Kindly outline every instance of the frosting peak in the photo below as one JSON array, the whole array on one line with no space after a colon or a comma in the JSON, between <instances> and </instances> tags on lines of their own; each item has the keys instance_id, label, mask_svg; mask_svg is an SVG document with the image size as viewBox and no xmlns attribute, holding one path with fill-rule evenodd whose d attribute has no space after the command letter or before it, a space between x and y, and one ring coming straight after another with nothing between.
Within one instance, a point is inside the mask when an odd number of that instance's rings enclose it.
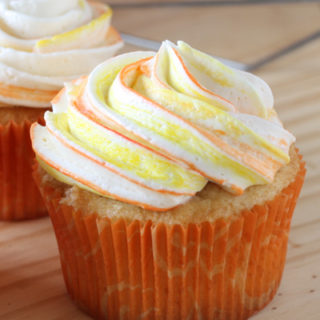
<instances>
[{"instance_id":1,"label":"frosting peak","mask_svg":"<svg viewBox=\"0 0 320 320\"><path fill-rule=\"evenodd\" d=\"M289 161L289 148L294 140L293 136L281 126L275 115L271 90L264 81L251 74L229 68L214 58L192 48L184 42L173 43L165 41L158 52L133 52L110 59L93 70L87 78L82 78L68 85L53 102L53 112L46 112L46 128L36 124L32 130L34 148L41 165L52 175L63 182L74 184L105 196L136 204L148 209L166 210L183 203L203 188L208 180L215 182L234 194L241 194L250 185L270 183L279 168Z\"/></svg>"}]
</instances>

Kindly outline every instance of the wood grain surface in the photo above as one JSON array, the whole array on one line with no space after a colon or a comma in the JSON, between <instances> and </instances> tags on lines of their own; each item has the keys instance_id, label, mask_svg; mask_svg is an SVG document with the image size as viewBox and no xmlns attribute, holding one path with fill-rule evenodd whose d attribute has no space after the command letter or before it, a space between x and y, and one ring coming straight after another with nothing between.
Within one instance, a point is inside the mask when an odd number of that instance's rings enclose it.
<instances>
[{"instance_id":1,"label":"wood grain surface","mask_svg":"<svg viewBox=\"0 0 320 320\"><path fill-rule=\"evenodd\" d=\"M272 88L275 96L276 107L286 127L296 135L297 143L307 163L307 176L301 196L294 215L289 242L287 261L280 289L271 304L253 318L255 320L290 320L294 319L313 320L320 319L320 150L320 37L302 47L253 72L266 80ZM320 3L295 3L293 4L266 4L239 6L174 7L168 8L115 8L113 20L115 25L120 31L157 40L169 39L174 40L183 39L198 48L213 54L248 63L253 62L320 29ZM60 268L56 242L49 218L34 221L13 223L0 223L0 319L12 320L57 319L90 319L74 306L66 293ZM116 5L121 2L114 0L110 2Z\"/></svg>"}]
</instances>

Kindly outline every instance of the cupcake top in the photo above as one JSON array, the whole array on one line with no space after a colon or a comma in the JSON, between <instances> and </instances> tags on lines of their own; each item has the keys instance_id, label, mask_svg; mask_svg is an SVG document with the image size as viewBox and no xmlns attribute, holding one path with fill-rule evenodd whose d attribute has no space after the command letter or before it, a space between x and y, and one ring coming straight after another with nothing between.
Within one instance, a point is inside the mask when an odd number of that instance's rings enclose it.
<instances>
[{"instance_id":1,"label":"cupcake top","mask_svg":"<svg viewBox=\"0 0 320 320\"><path fill-rule=\"evenodd\" d=\"M64 82L78 78L82 75L87 74L97 65L114 54L123 45L118 33L110 26L112 11L107 5L96 2L89 2L85 0L65 0L61 1L49 0L27 0L23 1L9 0L0 0L0 106L17 105L36 107L45 107L50 106L50 101L63 86Z\"/></svg>"},{"instance_id":2,"label":"cupcake top","mask_svg":"<svg viewBox=\"0 0 320 320\"><path fill-rule=\"evenodd\" d=\"M41 165L47 172L60 181L86 189L101 195L137 205L146 209L164 211L184 203L204 187L209 180L236 195L242 194L248 186L271 183L277 171L290 161L289 149L295 138L283 128L273 107L273 97L270 89L264 81L254 75L227 67L213 57L192 48L184 42L173 43L165 41L157 53L147 52L136 52L124 54L108 60L93 70L88 77L83 77L68 84L53 101L53 111L45 114L46 126L34 125L31 130L34 150Z\"/></svg>"}]
</instances>

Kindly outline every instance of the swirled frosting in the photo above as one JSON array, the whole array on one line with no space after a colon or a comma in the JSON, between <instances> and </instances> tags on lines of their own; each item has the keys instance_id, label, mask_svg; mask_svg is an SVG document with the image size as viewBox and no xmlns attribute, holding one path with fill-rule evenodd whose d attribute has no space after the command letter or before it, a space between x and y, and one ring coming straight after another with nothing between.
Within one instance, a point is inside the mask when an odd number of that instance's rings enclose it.
<instances>
[{"instance_id":1,"label":"swirled frosting","mask_svg":"<svg viewBox=\"0 0 320 320\"><path fill-rule=\"evenodd\" d=\"M270 89L264 81L254 75L227 67L213 57L192 48L184 42L173 43L165 41L158 52L136 52L124 54L108 60L94 69L90 75L68 84L53 101L53 112L45 113L46 127L36 124L32 128L33 147L41 165L58 180L87 189L102 195L158 211L167 210L185 202L204 187L209 180L235 194L241 194L248 186L270 183L279 168L289 162L289 148L296 138L283 128L273 108L273 97Z\"/></svg>"},{"instance_id":2,"label":"swirled frosting","mask_svg":"<svg viewBox=\"0 0 320 320\"><path fill-rule=\"evenodd\" d=\"M112 11L108 6L100 3L83 0L65 0L61 1L49 0L0 0L0 106L19 105L34 107L44 107L49 106L52 99L63 86L64 82L78 78L82 75L87 74L97 65L113 55L123 45L120 36L110 25Z\"/></svg>"}]
</instances>

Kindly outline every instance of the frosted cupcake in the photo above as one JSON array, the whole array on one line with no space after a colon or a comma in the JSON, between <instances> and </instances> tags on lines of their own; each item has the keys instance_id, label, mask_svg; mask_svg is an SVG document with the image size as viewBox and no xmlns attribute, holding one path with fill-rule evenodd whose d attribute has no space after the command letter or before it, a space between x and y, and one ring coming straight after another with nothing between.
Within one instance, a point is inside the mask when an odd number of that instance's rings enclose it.
<instances>
[{"instance_id":1,"label":"frosted cupcake","mask_svg":"<svg viewBox=\"0 0 320 320\"><path fill-rule=\"evenodd\" d=\"M88 78L84 77L67 85L54 101L52 111L45 114L46 126L34 124L31 129L33 145L39 164L34 173L54 226L60 251L62 268L67 288L73 300L83 309L94 317L104 319L245 319L265 306L273 297L279 285L284 265L291 217L305 174L304 165L294 146L295 137L283 128L274 109L271 90L265 82L252 74L229 68L217 60L179 41L177 46L165 40L158 53L133 52L110 59L93 70Z\"/></svg>"},{"instance_id":2,"label":"frosted cupcake","mask_svg":"<svg viewBox=\"0 0 320 320\"><path fill-rule=\"evenodd\" d=\"M97 65L114 54L123 45L119 35L110 25L112 11L108 6L100 3L74 0L55 1L51 0L17 1L4 0L0 2L0 16L1 20L0 37L0 220L16 220L33 218L45 215L46 211L31 175L31 168L34 158L29 133L31 122L42 121L44 112L50 105L51 100L63 86L65 81L69 81L89 72Z\"/></svg>"}]
</instances>

